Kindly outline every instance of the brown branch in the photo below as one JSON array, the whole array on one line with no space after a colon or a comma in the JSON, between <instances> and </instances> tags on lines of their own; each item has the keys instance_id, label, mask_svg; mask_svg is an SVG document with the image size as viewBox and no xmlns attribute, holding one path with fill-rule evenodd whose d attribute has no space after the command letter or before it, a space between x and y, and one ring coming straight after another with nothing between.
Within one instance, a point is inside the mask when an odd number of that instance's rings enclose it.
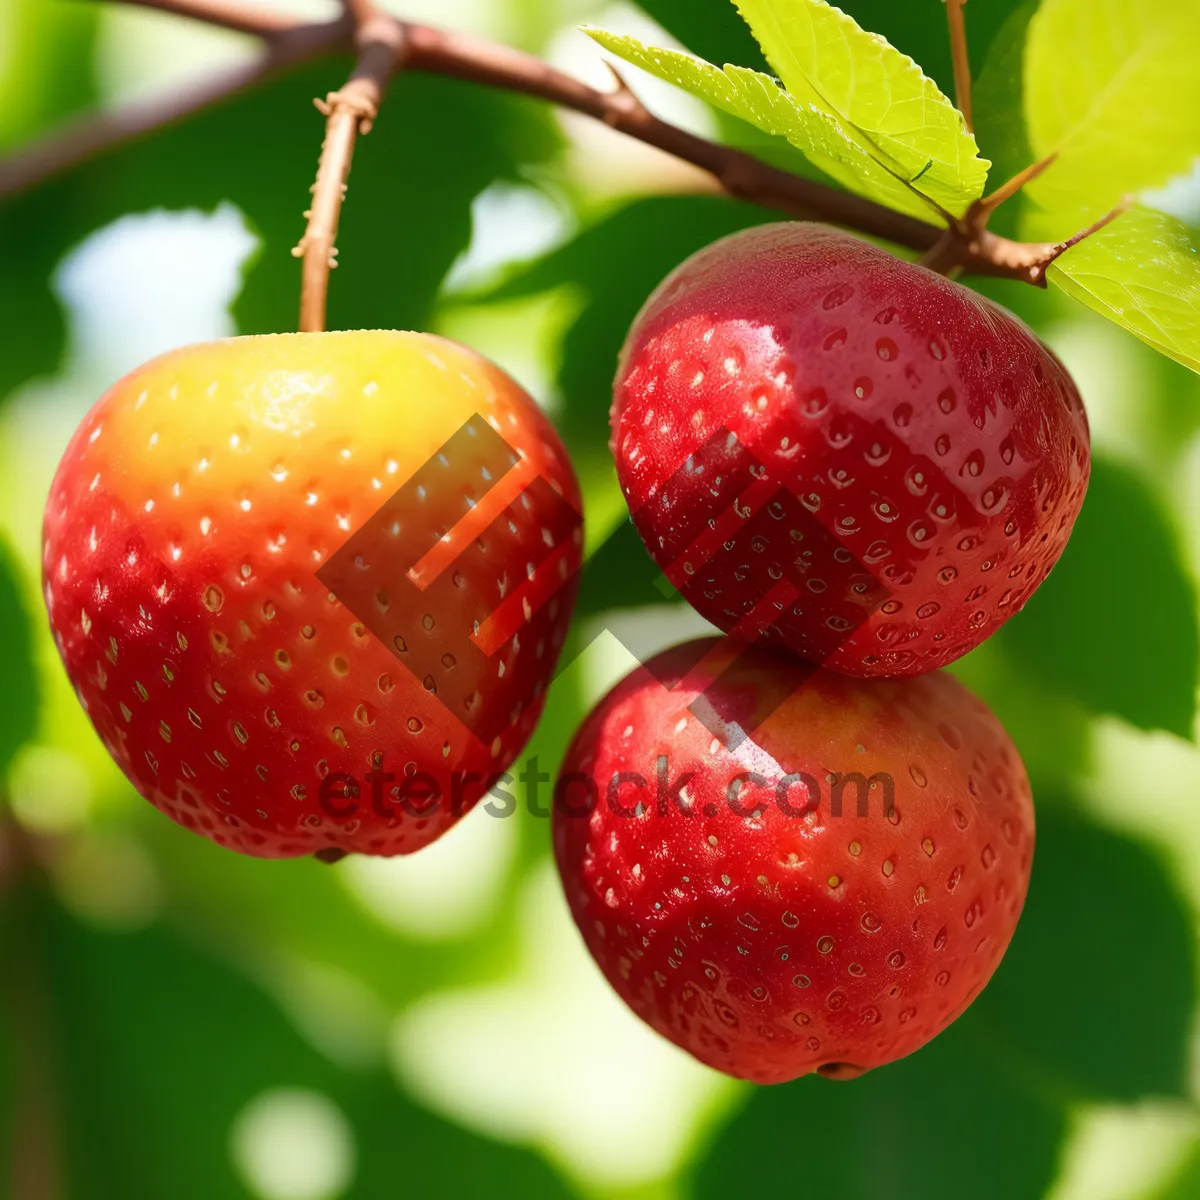
<instances>
[{"instance_id":1,"label":"brown branch","mask_svg":"<svg viewBox=\"0 0 1200 1200\"><path fill-rule=\"evenodd\" d=\"M939 268L1016 279L1044 286L1044 267L1053 248L1047 244L1015 242L957 221L949 230L827 184L777 169L741 151L706 140L654 117L622 81L613 92L595 89L530 55L480 39L372 13L364 23L380 47L363 62L368 47L359 36L360 65L350 83L327 98L329 120L309 224L303 243L307 293L301 327L323 325L324 297L345 180L357 135L378 104L388 75L399 66L402 46L404 68L447 76L542 99L587 116L709 172L728 194L796 218L828 221L938 258ZM93 119L0 163L0 196L17 193L125 141L252 83L282 65L348 48L363 0L345 0L356 7L336 22L314 25L295 22L237 0L131 0L146 6L260 35L267 41L267 59L238 79L227 76L160 110L161 121L145 109ZM946 0L954 11L964 0Z\"/></svg>"},{"instance_id":2,"label":"brown branch","mask_svg":"<svg viewBox=\"0 0 1200 1200\"><path fill-rule=\"evenodd\" d=\"M127 4L189 18L208 24L240 32L269 38L294 32L298 24L295 18L268 8L258 7L227 0L122 0ZM346 34L355 27L350 19L329 23L340 26Z\"/></svg>"},{"instance_id":3,"label":"brown branch","mask_svg":"<svg viewBox=\"0 0 1200 1200\"><path fill-rule=\"evenodd\" d=\"M944 274L959 269L961 262L976 258L985 259L997 268L996 273L1040 287L1046 287L1048 269L1064 253L1110 224L1133 206L1133 198L1126 197L1110 211L1066 240L1055 242L1017 242L994 234L984 228L972 229L968 217L943 233L941 239L921 260L921 264Z\"/></svg>"},{"instance_id":4,"label":"brown branch","mask_svg":"<svg viewBox=\"0 0 1200 1200\"><path fill-rule=\"evenodd\" d=\"M327 116L326 128L306 231L293 253L303 258L299 329L319 333L325 326L329 273L336 265L336 235L357 137L369 132L390 78L399 63L405 46L406 26L391 18L370 12L356 33L359 55L354 72L345 86L315 104Z\"/></svg>"},{"instance_id":5,"label":"brown branch","mask_svg":"<svg viewBox=\"0 0 1200 1200\"><path fill-rule=\"evenodd\" d=\"M343 11L352 22L355 28L362 28L377 15L378 11L373 0L342 0Z\"/></svg>"},{"instance_id":6,"label":"brown branch","mask_svg":"<svg viewBox=\"0 0 1200 1200\"><path fill-rule=\"evenodd\" d=\"M951 43L954 81L957 107L962 114L968 131L973 131L973 120L971 96L972 85L963 7L967 0L943 0L946 4Z\"/></svg>"},{"instance_id":7,"label":"brown branch","mask_svg":"<svg viewBox=\"0 0 1200 1200\"><path fill-rule=\"evenodd\" d=\"M530 55L465 34L419 25L409 25L409 47L405 69L444 75L542 99L593 118L614 129L694 165L713 175L728 194L803 219L819 219L846 226L918 250L926 250L937 241L941 228L856 195L770 166L743 152L701 138L655 117L622 82L615 91L601 92Z\"/></svg>"},{"instance_id":8,"label":"brown branch","mask_svg":"<svg viewBox=\"0 0 1200 1200\"><path fill-rule=\"evenodd\" d=\"M260 84L282 72L346 44L350 35L349 25L340 21L294 27L272 38L257 59L220 72L207 79L190 84L167 97L157 97L114 112L101 112L69 123L52 134L0 160L0 200L26 192L75 167L88 162L145 135L170 126L210 106Z\"/></svg>"},{"instance_id":9,"label":"brown branch","mask_svg":"<svg viewBox=\"0 0 1200 1200\"><path fill-rule=\"evenodd\" d=\"M33 841L0 802L0 896L6 900L7 948L2 992L13 1037L13 1071L16 1106L10 1130L9 1165L11 1195L26 1200L57 1200L65 1194L61 1157L61 1136L56 1081L58 1064L54 1043L52 1006L42 949L46 941L45 908L42 902L43 870Z\"/></svg>"}]
</instances>

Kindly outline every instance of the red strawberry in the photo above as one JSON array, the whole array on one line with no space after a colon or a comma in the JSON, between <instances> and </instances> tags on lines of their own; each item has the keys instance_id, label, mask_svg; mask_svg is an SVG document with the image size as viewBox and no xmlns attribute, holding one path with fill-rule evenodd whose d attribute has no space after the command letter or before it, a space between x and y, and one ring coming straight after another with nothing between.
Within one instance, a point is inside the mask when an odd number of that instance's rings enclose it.
<instances>
[{"instance_id":1,"label":"red strawberry","mask_svg":"<svg viewBox=\"0 0 1200 1200\"><path fill-rule=\"evenodd\" d=\"M99 734L135 786L165 814L226 846L260 856L409 853L432 841L479 798L521 750L535 725L568 621L580 545L578 486L563 447L537 406L511 379L471 351L439 338L411 333L363 332L242 338L182 349L151 362L113 386L83 421L58 468L45 515L44 586L49 616L66 668Z\"/></svg>"},{"instance_id":2,"label":"red strawberry","mask_svg":"<svg viewBox=\"0 0 1200 1200\"><path fill-rule=\"evenodd\" d=\"M943 672L908 680L859 681L793 660L769 657L717 680L730 663L731 642L679 645L631 673L591 712L569 750L556 790L555 850L569 905L592 955L616 991L645 1022L707 1064L738 1077L771 1084L814 1071L844 1079L913 1052L954 1020L983 988L1006 950L1025 899L1034 843L1034 816L1026 774L1009 737L988 709ZM735 722L763 706L775 711L739 745ZM713 737L715 711L734 736Z\"/></svg>"},{"instance_id":3,"label":"red strawberry","mask_svg":"<svg viewBox=\"0 0 1200 1200\"><path fill-rule=\"evenodd\" d=\"M652 295L629 333L616 379L611 442L620 480L636 525L653 557L701 614L722 629L782 646L848 674L912 675L947 664L984 640L1024 604L1060 556L1082 503L1090 470L1089 431L1078 392L1061 364L1017 318L967 289L843 233L813 224L778 224L737 233L686 260Z\"/></svg>"}]
</instances>

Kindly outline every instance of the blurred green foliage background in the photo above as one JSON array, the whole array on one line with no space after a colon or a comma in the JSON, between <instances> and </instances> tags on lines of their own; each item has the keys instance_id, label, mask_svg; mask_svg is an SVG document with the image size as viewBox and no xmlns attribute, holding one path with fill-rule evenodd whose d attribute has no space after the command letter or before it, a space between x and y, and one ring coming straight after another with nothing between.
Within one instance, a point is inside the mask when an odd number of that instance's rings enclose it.
<instances>
[{"instance_id":1,"label":"blurred green foliage background","mask_svg":"<svg viewBox=\"0 0 1200 1200\"><path fill-rule=\"evenodd\" d=\"M1031 894L1014 942L992 985L956 1025L917 1055L848 1085L813 1078L765 1090L719 1078L640 1026L609 991L576 939L549 858L548 823L524 812L500 821L479 811L413 860L268 863L239 858L173 826L134 795L93 735L55 658L40 605L39 515L52 470L73 427L107 384L148 356L189 340L294 327L299 270L292 256L322 129L310 99L339 86L347 63L311 65L0 204L0 671L0 761L7 807L0 864L0 1195L18 1155L49 1173L36 1195L91 1198L610 1197L631 1200L816 1194L877 1200L1177 1200L1200 1196L1196 956L1200 894L1200 753L1195 745L1200 561L1200 379L1058 294L991 282L983 289L1030 321L1075 372L1092 418L1096 466L1086 507L1063 561L1023 614L955 669L1005 720L1033 776L1040 828ZM471 343L504 365L546 405L569 443L585 486L590 545L599 546L625 515L605 445L610 383L622 334L651 287L693 249L771 215L714 194L705 178L605 129L469 85L402 76L356 159L330 301L330 327L430 328ZM147 12L41 0L0 0L0 148L16 148L77 113L144 102L249 54L249 40ZM754 67L762 58L728 1L428 0L396 11L489 35L539 53L603 86L601 54L574 26L584 21ZM1021 40L1034 4L976 0L968 8L981 146L1001 180L1029 158L1021 104ZM632 659L606 634L561 676L529 754L553 772L579 719ZM951 93L944 6L936 0L845 0L843 8L914 57ZM665 599L622 593L619 565L584 599L579 621L663 646L687 634L690 618ZM639 75L635 87L664 116L767 152L756 134ZM1200 219L1197 177L1171 191L1178 214ZM808 171L787 149L771 156Z\"/></svg>"}]
</instances>

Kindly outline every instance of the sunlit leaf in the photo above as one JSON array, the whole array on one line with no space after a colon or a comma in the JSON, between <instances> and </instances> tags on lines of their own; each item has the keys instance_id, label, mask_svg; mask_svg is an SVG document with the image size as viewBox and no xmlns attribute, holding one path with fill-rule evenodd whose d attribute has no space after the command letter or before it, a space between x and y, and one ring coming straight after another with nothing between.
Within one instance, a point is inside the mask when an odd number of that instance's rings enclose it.
<instances>
[{"instance_id":1,"label":"sunlit leaf","mask_svg":"<svg viewBox=\"0 0 1200 1200\"><path fill-rule=\"evenodd\" d=\"M947 34L946 12L942 5L921 3L899 4L894 0L843 0L838 6L864 29L882 35L894 46L918 62L925 74L935 80L943 93L951 97L954 88L951 41ZM968 50L974 78L978 79L985 64L1004 36L1004 26L1010 16L1025 0L988 0L983 4L976 4L967 12Z\"/></svg>"},{"instance_id":2,"label":"sunlit leaf","mask_svg":"<svg viewBox=\"0 0 1200 1200\"><path fill-rule=\"evenodd\" d=\"M980 158L974 137L966 128L963 117L912 59L894 48L884 38L863 30L851 17L821 0L734 0L784 85L799 103L808 103L839 117L855 138L909 180L920 179L921 190L957 215L982 192L989 164Z\"/></svg>"},{"instance_id":3,"label":"sunlit leaf","mask_svg":"<svg viewBox=\"0 0 1200 1200\"><path fill-rule=\"evenodd\" d=\"M886 38L894 46L913 57L947 95L953 90L951 58L944 7L935 3L899 3L895 0L843 0L838 6L862 27ZM759 69L767 68L760 51L745 23L739 20L733 4L717 2L698 3L694 0L639 0L639 6L689 50L713 62L730 61ZM990 0L985 4L974 5L969 14L969 48L974 72L977 76L996 45L1002 25L1023 0Z\"/></svg>"},{"instance_id":4,"label":"sunlit leaf","mask_svg":"<svg viewBox=\"0 0 1200 1200\"><path fill-rule=\"evenodd\" d=\"M1200 72L1196 68L1195 48L1200 39L1200 6L1193 0L1043 0L1029 27L1025 64L1025 112L1032 149L1038 158L1057 152L1056 164L1028 189L1031 197L1046 210L1062 213L1073 221L1107 212L1124 194L1161 186L1174 176L1186 172L1200 153ZM1054 236L1068 236L1073 230L1060 227Z\"/></svg>"},{"instance_id":5,"label":"sunlit leaf","mask_svg":"<svg viewBox=\"0 0 1200 1200\"><path fill-rule=\"evenodd\" d=\"M891 207L933 222L936 212L886 166L848 132L840 121L811 102L798 100L766 74L737 66L718 67L683 52L645 46L633 38L588 28L586 32L611 53L699 97L771 135L785 138L822 170L848 188L886 203Z\"/></svg>"},{"instance_id":6,"label":"sunlit leaf","mask_svg":"<svg viewBox=\"0 0 1200 1200\"><path fill-rule=\"evenodd\" d=\"M1200 372L1200 324L1195 316L1200 309L1200 233L1172 216L1139 206L1124 214L1107 227L1083 240L1057 260L1048 271L1048 280L1090 308L1118 324L1161 352Z\"/></svg>"},{"instance_id":7,"label":"sunlit leaf","mask_svg":"<svg viewBox=\"0 0 1200 1200\"><path fill-rule=\"evenodd\" d=\"M697 55L710 61L734 62L756 69L766 69L767 64L749 29L739 17L733 5L724 0L713 3L698 3L694 0L639 0L639 7L683 45Z\"/></svg>"},{"instance_id":8,"label":"sunlit leaf","mask_svg":"<svg viewBox=\"0 0 1200 1200\"><path fill-rule=\"evenodd\" d=\"M1048 695L1067 696L1090 712L1111 713L1143 729L1164 729L1188 738L1191 734L1200 658L1196 595L1174 533L1154 494L1134 470L1094 455L1091 480L1084 506L1061 560L1024 609L996 635L1003 649L1016 657L1029 677L1036 680Z\"/></svg>"}]
</instances>

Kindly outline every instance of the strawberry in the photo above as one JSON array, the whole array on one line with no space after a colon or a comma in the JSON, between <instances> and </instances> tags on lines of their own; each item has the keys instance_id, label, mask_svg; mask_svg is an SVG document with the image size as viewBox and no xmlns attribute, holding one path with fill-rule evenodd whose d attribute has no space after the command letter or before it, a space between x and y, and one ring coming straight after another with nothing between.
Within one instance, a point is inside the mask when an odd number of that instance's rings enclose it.
<instances>
[{"instance_id":1,"label":"strawberry","mask_svg":"<svg viewBox=\"0 0 1200 1200\"><path fill-rule=\"evenodd\" d=\"M63 456L47 504L44 529L44 597L62 660L98 733L139 792L175 821L232 849L261 856L409 853L432 841L476 801L521 751L537 720L569 617L581 545L578 484L556 433L528 395L498 369L462 346L425 334L373 332L240 338L182 349L155 360L115 384L86 417Z\"/></svg>"},{"instance_id":2,"label":"strawberry","mask_svg":"<svg viewBox=\"0 0 1200 1200\"><path fill-rule=\"evenodd\" d=\"M1062 553L1083 500L1090 469L1089 432L1080 396L1062 365L1016 317L959 285L839 231L793 222L734 233L686 260L651 296L631 330L620 361L611 416L616 469L636 525L653 558L702 615L722 629L765 641L847 673L866 676L913 674L944 666L987 638L1027 601Z\"/></svg>"},{"instance_id":3,"label":"strawberry","mask_svg":"<svg viewBox=\"0 0 1200 1200\"><path fill-rule=\"evenodd\" d=\"M618 994L650 1026L716 1070L761 1083L785 1081L813 1071L845 1079L919 1049L958 1016L986 984L1005 952L1024 902L1034 846L1034 815L1026 773L1008 736L987 708L944 672L897 680L861 680L766 653L736 669L731 640L680 645L632 672L599 703L574 738L556 786L555 852L569 906L593 958ZM770 712L756 729L746 714Z\"/></svg>"}]
</instances>

